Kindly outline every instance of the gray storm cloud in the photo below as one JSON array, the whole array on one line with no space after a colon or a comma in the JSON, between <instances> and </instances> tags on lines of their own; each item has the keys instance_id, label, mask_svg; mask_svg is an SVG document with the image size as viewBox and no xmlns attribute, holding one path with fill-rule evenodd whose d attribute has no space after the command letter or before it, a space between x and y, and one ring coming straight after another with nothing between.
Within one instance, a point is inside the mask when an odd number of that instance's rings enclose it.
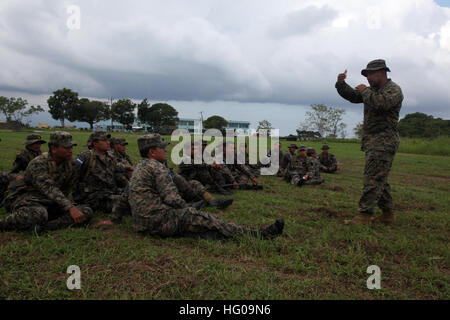
<instances>
[{"instance_id":1,"label":"gray storm cloud","mask_svg":"<svg viewBox=\"0 0 450 320\"><path fill-rule=\"evenodd\" d=\"M343 1L319 0L291 1L242 1L233 5L228 1L130 1L126 2L62 1L3 1L0 5L0 90L41 94L46 94L63 87L68 87L79 92L81 96L104 97L148 98L162 100L205 101L227 101L300 105L323 103L338 107L355 108L338 97L333 86L337 75L345 69L349 70L349 84L354 85L365 82L359 71L372 59L385 58L391 68L393 80L401 85L405 94L405 108L448 115L450 64L450 10L437 6L432 0L410 1ZM69 30L66 26L68 5L78 5L81 11L81 29Z\"/></svg>"}]
</instances>

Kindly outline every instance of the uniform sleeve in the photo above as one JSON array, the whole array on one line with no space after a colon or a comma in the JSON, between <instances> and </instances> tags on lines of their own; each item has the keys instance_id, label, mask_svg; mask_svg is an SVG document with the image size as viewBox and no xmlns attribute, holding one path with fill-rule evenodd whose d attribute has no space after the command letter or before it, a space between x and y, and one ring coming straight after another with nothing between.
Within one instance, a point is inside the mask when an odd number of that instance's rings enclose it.
<instances>
[{"instance_id":1,"label":"uniform sleeve","mask_svg":"<svg viewBox=\"0 0 450 320\"><path fill-rule=\"evenodd\" d=\"M362 103L363 99L362 95L351 87L345 82L339 83L341 82L337 82L335 86L337 90L339 95L343 98L353 103Z\"/></svg>"},{"instance_id":2,"label":"uniform sleeve","mask_svg":"<svg viewBox=\"0 0 450 320\"><path fill-rule=\"evenodd\" d=\"M187 205L185 201L181 197L178 192L178 190L169 174L169 170L161 164L154 171L156 187L164 203L174 208L185 208Z\"/></svg>"},{"instance_id":3,"label":"uniform sleeve","mask_svg":"<svg viewBox=\"0 0 450 320\"><path fill-rule=\"evenodd\" d=\"M65 196L61 190L57 187L55 182L49 173L48 165L40 161L31 161L26 170L25 175L25 181L31 181L32 186L43 194L49 199L55 202L62 208L67 211L73 206L72 202Z\"/></svg>"},{"instance_id":4,"label":"uniform sleeve","mask_svg":"<svg viewBox=\"0 0 450 320\"><path fill-rule=\"evenodd\" d=\"M20 154L17 154L15 161L14 161L12 169L11 168L10 173L16 174L20 172L21 170L25 170L26 168L25 162L26 162L22 153L18 153Z\"/></svg>"},{"instance_id":5,"label":"uniform sleeve","mask_svg":"<svg viewBox=\"0 0 450 320\"><path fill-rule=\"evenodd\" d=\"M403 95L401 90L399 86L392 85L385 91L376 92L367 87L362 93L363 101L369 108L381 111L387 111L401 103L403 100Z\"/></svg>"}]
</instances>

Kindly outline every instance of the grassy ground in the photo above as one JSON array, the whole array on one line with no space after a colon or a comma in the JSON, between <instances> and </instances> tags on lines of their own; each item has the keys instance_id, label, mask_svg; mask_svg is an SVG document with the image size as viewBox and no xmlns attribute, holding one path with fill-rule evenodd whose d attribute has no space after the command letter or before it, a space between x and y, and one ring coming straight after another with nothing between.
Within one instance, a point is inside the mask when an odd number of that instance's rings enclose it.
<instances>
[{"instance_id":1,"label":"grassy ground","mask_svg":"<svg viewBox=\"0 0 450 320\"><path fill-rule=\"evenodd\" d=\"M354 217L362 188L363 154L356 143L340 143L330 142L331 152L336 155L343 168L341 173L334 175L323 175L327 182L321 186L297 188L280 181L274 177L260 177L260 182L265 186L263 191L234 191L234 205L223 211L207 208L208 212L216 214L228 221L253 227L265 226L281 216L286 220L285 235L272 241L264 241L246 237L225 241L215 241L184 239L162 239L143 236L133 233L130 216L121 224L105 230L91 225L84 229L71 228L39 236L10 232L0 234L0 299L446 299L450 299L449 242L450 200L450 157L397 153L390 177L398 222L395 226L351 227L343 225L343 219ZM26 133L0 132L0 170L7 171L11 166L15 153L21 149ZM81 267L81 290L69 291L66 286L66 268L72 264ZM369 275L366 271L369 265L378 265L381 269L381 290L368 290L366 284ZM136 136L119 134L130 142L129 153L134 161L138 160ZM89 133L72 133L79 144L74 154L82 150ZM306 143L319 150L321 142ZM99 212L94 222L107 217ZM48 140L49 133L44 131L43 136ZM7 214L1 208L0 218ZM289 143L283 141L283 150Z\"/></svg>"}]
</instances>

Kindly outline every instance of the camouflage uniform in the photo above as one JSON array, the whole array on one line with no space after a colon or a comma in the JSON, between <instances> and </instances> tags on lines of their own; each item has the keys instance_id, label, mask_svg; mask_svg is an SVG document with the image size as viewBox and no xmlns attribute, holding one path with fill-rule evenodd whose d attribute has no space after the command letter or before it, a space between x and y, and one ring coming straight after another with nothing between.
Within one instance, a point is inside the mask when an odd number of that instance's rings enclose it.
<instances>
[{"instance_id":1,"label":"camouflage uniform","mask_svg":"<svg viewBox=\"0 0 450 320\"><path fill-rule=\"evenodd\" d=\"M389 78L387 82L382 88L378 89L370 87L366 88L361 94L345 83L336 83L337 92L344 98L353 103L364 103L364 112L363 133L361 150L365 152L365 164L363 181L364 185L363 194L359 202L359 209L360 213L373 214L377 205L381 208L383 212L389 212L393 210L394 204L392 199L390 186L387 181L394 157L399 145L399 137L397 128L400 110L402 105L403 95L400 87ZM362 74L365 76L367 71L385 69L389 71L382 59L370 62L367 69L362 70Z\"/></svg>"},{"instance_id":2,"label":"camouflage uniform","mask_svg":"<svg viewBox=\"0 0 450 320\"><path fill-rule=\"evenodd\" d=\"M305 185L316 185L320 184L324 182L324 180L320 175L320 164L319 160L315 157L315 151L311 152L308 152L307 166L307 170L308 180L305 181Z\"/></svg>"},{"instance_id":3,"label":"camouflage uniform","mask_svg":"<svg viewBox=\"0 0 450 320\"><path fill-rule=\"evenodd\" d=\"M115 159L118 166L121 167L133 166L131 159L128 154L124 152L120 152L112 147L115 144L119 144L124 146L129 144L128 143L124 138L111 138L111 152Z\"/></svg>"},{"instance_id":4,"label":"camouflage uniform","mask_svg":"<svg viewBox=\"0 0 450 320\"><path fill-rule=\"evenodd\" d=\"M319 155L318 161L319 160L321 165L320 167L320 171L328 173L334 173L336 172L338 167L338 163L335 156L333 154L324 152ZM329 150L329 147L325 144L322 148L322 150ZM327 168L326 170L321 167L324 166Z\"/></svg>"},{"instance_id":5,"label":"camouflage uniform","mask_svg":"<svg viewBox=\"0 0 450 320\"><path fill-rule=\"evenodd\" d=\"M80 178L73 193L74 200L78 202L87 204L95 211L111 212L114 204L118 202L121 194L126 186L128 182L125 176L124 170L118 166L113 156L108 151L105 155L101 155L92 148L91 150L82 152L78 155L76 160L80 165ZM95 132L90 136L93 136L91 140L94 143L97 139L101 141L108 138L104 132Z\"/></svg>"},{"instance_id":6,"label":"camouflage uniform","mask_svg":"<svg viewBox=\"0 0 450 320\"><path fill-rule=\"evenodd\" d=\"M292 184L296 185L302 180L304 175L307 173L308 169L308 160L306 156L303 158L299 154L295 155L294 155L285 170L284 179ZM298 149L299 151L306 150L305 146L300 146Z\"/></svg>"},{"instance_id":7,"label":"camouflage uniform","mask_svg":"<svg viewBox=\"0 0 450 320\"><path fill-rule=\"evenodd\" d=\"M0 229L5 230L24 230L29 229L36 225L44 226L48 230L53 230L67 227L73 224L74 222L69 213L69 209L75 205L68 197L71 188L79 177L79 168L76 162L71 159L58 164L54 161L51 153L45 153L32 160L26 170L22 180L11 183L8 189L8 193L4 201L6 210L12 213L0 222ZM50 137L50 143L57 144L67 147L77 144L72 143L71 135L65 132L53 132ZM88 221L92 216L92 211L87 205L77 205L77 208L83 213Z\"/></svg>"},{"instance_id":8,"label":"camouflage uniform","mask_svg":"<svg viewBox=\"0 0 450 320\"><path fill-rule=\"evenodd\" d=\"M15 180L16 174L9 174L2 172L0 172L0 208L2 205L2 203L6 193L8 186L10 182Z\"/></svg>"},{"instance_id":9,"label":"camouflage uniform","mask_svg":"<svg viewBox=\"0 0 450 320\"><path fill-rule=\"evenodd\" d=\"M130 181L129 200L132 212L134 229L138 232L142 232L163 237L171 236L207 237L212 234L215 237L228 238L238 233L249 233L250 230L234 224L225 222L213 215L201 212L191 207L188 207L186 203L179 194L175 185L170 177L169 170L161 163L153 159L145 158L139 162ZM163 141L159 134L149 134L138 139L138 144L140 149L149 146L153 147L155 146L164 147L168 144Z\"/></svg>"},{"instance_id":10,"label":"camouflage uniform","mask_svg":"<svg viewBox=\"0 0 450 320\"><path fill-rule=\"evenodd\" d=\"M27 136L27 140L23 143L26 145L26 148L16 155L15 162L14 160L13 166L10 172L16 174L21 171L25 171L30 161L43 153L40 151L37 152L27 148L29 146L36 143L43 144L47 143L43 139L42 141L41 136L35 134L31 134Z\"/></svg>"},{"instance_id":11,"label":"camouflage uniform","mask_svg":"<svg viewBox=\"0 0 450 320\"><path fill-rule=\"evenodd\" d=\"M295 150L292 154L289 149L289 151L284 153L283 156L280 161L280 172L279 176L284 177L288 172L288 168L292 160L295 156ZM299 148L295 145L293 144L288 147L291 148L297 149ZM281 151L280 149L280 154L282 154Z\"/></svg>"}]
</instances>

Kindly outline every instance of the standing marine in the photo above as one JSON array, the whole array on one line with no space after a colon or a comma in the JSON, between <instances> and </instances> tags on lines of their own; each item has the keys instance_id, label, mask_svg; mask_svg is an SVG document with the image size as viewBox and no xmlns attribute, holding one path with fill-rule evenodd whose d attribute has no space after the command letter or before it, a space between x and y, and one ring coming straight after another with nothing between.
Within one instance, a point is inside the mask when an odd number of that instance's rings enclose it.
<instances>
[{"instance_id":1,"label":"standing marine","mask_svg":"<svg viewBox=\"0 0 450 320\"><path fill-rule=\"evenodd\" d=\"M378 59L368 63L367 67L360 72L369 81L369 87L363 84L359 85L355 88L350 87L345 81L347 74L347 70L339 75L335 86L339 94L345 99L353 103L364 103L364 115L362 141L361 149L365 152L365 164L363 182L364 186L362 195L359 202L359 214L351 220L344 221L348 224L369 224L375 220L387 223L393 223L395 219L393 211L394 203L391 194L391 188L388 182L388 178L394 158L399 146L398 122L400 110L402 106L403 96L401 88L386 75L390 71L384 60ZM377 206L382 210L382 215L373 220L374 213Z\"/></svg>"}]
</instances>

